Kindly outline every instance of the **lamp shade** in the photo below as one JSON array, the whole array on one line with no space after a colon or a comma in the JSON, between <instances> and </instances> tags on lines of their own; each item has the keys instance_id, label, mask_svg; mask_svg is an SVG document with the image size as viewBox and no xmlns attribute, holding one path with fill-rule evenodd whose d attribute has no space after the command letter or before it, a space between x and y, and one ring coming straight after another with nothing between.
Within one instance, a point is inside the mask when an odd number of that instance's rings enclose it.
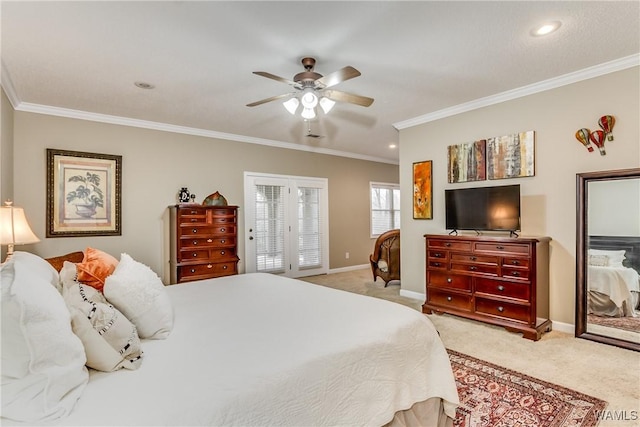
<instances>
[{"instance_id":1,"label":"lamp shade","mask_svg":"<svg viewBox=\"0 0 640 427\"><path fill-rule=\"evenodd\" d=\"M319 101L319 103L325 114L328 114L335 104L335 101L332 100L326 97L322 97Z\"/></svg>"},{"instance_id":2,"label":"lamp shade","mask_svg":"<svg viewBox=\"0 0 640 427\"><path fill-rule=\"evenodd\" d=\"M0 206L0 244L9 245L14 245L35 243L40 241L30 228L23 209L21 208L12 206L12 202L6 201L4 206Z\"/></svg>"},{"instance_id":3,"label":"lamp shade","mask_svg":"<svg viewBox=\"0 0 640 427\"><path fill-rule=\"evenodd\" d=\"M299 102L297 98L290 98L290 99L284 102L283 103L283 104L289 113L293 115L295 114L297 109L299 105Z\"/></svg>"}]
</instances>

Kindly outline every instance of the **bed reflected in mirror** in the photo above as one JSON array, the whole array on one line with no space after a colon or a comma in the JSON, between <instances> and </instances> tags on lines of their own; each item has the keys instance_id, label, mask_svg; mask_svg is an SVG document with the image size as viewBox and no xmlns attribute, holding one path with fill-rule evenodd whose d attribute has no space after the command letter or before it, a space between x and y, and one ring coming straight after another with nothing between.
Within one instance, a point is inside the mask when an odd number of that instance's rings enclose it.
<instances>
[{"instance_id":1,"label":"bed reflected in mirror","mask_svg":"<svg viewBox=\"0 0 640 427\"><path fill-rule=\"evenodd\" d=\"M577 261L576 280L576 336L635 350L640 350L640 168L577 174L577 236L576 257Z\"/></svg>"}]
</instances>

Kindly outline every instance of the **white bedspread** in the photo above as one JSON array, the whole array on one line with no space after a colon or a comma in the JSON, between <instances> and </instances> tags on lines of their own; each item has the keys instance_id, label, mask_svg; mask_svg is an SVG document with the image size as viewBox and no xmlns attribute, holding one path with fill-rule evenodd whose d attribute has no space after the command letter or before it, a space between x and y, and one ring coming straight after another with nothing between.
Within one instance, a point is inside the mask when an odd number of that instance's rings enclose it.
<instances>
[{"instance_id":1,"label":"white bedspread","mask_svg":"<svg viewBox=\"0 0 640 427\"><path fill-rule=\"evenodd\" d=\"M619 308L623 309L623 302L627 301L627 306L632 309L634 308L631 291L640 292L640 277L634 269L624 267L620 268L612 267L588 266L588 284L589 290L608 295L612 302Z\"/></svg>"},{"instance_id":2,"label":"white bedspread","mask_svg":"<svg viewBox=\"0 0 640 427\"><path fill-rule=\"evenodd\" d=\"M59 421L60 425L236 425L251 426L382 425L391 420L395 412L432 397L444 397L446 414L454 418L458 397L447 353L431 322L421 313L390 302L258 272L172 286L167 288L175 309L175 327L167 340L143 341L144 359L140 370L105 373L92 371L90 381L71 416Z\"/></svg>"}]
</instances>

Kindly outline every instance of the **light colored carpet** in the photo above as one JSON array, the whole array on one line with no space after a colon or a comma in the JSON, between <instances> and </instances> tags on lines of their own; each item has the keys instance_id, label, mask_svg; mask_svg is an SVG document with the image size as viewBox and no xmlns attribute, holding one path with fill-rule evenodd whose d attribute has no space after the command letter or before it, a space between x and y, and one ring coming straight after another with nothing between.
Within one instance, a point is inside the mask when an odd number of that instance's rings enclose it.
<instances>
[{"instance_id":1,"label":"light colored carpet","mask_svg":"<svg viewBox=\"0 0 640 427\"><path fill-rule=\"evenodd\" d=\"M440 333L444 345L449 349L511 369L539 379L563 386L603 400L609 403L605 411L606 418L599 423L601 427L617 426L628 427L640 425L640 353L573 337L573 335L556 331L543 334L542 339L536 342L522 338L521 334L509 332L502 328L449 315L428 315ZM422 301L399 296L400 282L391 282L386 289L380 277L375 283L368 268L345 272L302 278L309 282L392 301L406 305L416 310L421 310Z\"/></svg>"}]
</instances>

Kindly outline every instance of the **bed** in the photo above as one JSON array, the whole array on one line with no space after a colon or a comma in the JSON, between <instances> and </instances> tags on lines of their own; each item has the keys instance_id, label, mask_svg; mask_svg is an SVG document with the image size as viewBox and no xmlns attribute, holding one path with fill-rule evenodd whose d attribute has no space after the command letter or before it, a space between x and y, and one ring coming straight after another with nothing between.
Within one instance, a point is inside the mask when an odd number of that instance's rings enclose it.
<instances>
[{"instance_id":1,"label":"bed","mask_svg":"<svg viewBox=\"0 0 640 427\"><path fill-rule=\"evenodd\" d=\"M640 237L634 237L590 236L588 254L588 313L608 317L638 317L640 312Z\"/></svg>"},{"instance_id":2,"label":"bed","mask_svg":"<svg viewBox=\"0 0 640 427\"><path fill-rule=\"evenodd\" d=\"M264 273L244 274L165 287L160 291L170 302L172 312L171 329L162 339L140 339L140 366L106 372L83 367L63 372L49 373L40 393L28 392L29 401L21 402L6 385L24 380L17 375L5 378L5 330L15 319L4 319L13 312L4 309L23 278L33 286L35 272L42 271L54 292L42 285L37 290L41 303L58 307L55 269L41 265L41 257L17 251L13 258L2 267L3 309L3 424L88 425L261 425L421 425L438 426L451 425L459 399L447 353L433 325L422 313L395 303ZM28 407L35 418L22 420L5 416L20 413L20 405ZM63 384L54 389L52 382L62 378Z\"/></svg>"}]
</instances>

